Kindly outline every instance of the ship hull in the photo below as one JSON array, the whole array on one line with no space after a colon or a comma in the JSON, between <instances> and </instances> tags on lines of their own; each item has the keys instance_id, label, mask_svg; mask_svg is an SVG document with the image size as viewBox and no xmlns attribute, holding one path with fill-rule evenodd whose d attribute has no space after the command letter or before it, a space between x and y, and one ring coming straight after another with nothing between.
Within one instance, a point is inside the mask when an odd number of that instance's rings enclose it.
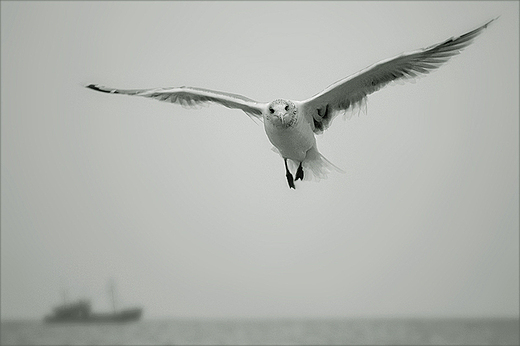
<instances>
[{"instance_id":1,"label":"ship hull","mask_svg":"<svg viewBox=\"0 0 520 346\"><path fill-rule=\"evenodd\" d=\"M116 313L92 313L87 315L77 316L48 316L44 318L45 322L50 323L121 323L128 322L137 321L141 318L142 314L142 308L136 308L134 309L122 310Z\"/></svg>"}]
</instances>

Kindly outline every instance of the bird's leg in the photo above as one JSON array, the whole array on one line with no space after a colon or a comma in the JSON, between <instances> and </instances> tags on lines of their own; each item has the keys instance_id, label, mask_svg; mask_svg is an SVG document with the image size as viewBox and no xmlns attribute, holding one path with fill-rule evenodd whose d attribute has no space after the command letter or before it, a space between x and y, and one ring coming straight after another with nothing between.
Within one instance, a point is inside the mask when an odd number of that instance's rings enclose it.
<instances>
[{"instance_id":1,"label":"bird's leg","mask_svg":"<svg viewBox=\"0 0 520 346\"><path fill-rule=\"evenodd\" d=\"M295 189L294 180L293 182L293 177L288 168L287 161L287 160L288 159L284 158L285 167L286 171L286 177L290 188Z\"/></svg>"},{"instance_id":2,"label":"bird's leg","mask_svg":"<svg viewBox=\"0 0 520 346\"><path fill-rule=\"evenodd\" d=\"M304 174L302 166L302 162L300 162L299 166L296 173L295 179L296 181L300 179L301 180L303 180Z\"/></svg>"}]
</instances>

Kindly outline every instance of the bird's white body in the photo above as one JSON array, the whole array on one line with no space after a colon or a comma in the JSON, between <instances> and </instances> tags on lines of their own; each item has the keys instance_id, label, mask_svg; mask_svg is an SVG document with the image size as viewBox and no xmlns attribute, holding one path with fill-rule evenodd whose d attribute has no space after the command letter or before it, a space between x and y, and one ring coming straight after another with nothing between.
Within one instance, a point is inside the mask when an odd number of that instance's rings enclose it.
<instances>
[{"instance_id":1,"label":"bird's white body","mask_svg":"<svg viewBox=\"0 0 520 346\"><path fill-rule=\"evenodd\" d=\"M304 117L301 107L297 102L292 101L296 107L296 112L294 124L291 126L284 126L275 121L270 121L270 116L268 111L264 112L264 126L267 136L270 141L278 151L282 157L298 162L304 161L308 150L309 150L316 145L316 140L310 124Z\"/></svg>"},{"instance_id":2,"label":"bird's white body","mask_svg":"<svg viewBox=\"0 0 520 346\"><path fill-rule=\"evenodd\" d=\"M332 169L343 172L331 163L320 154L317 148L316 139L312 123L307 116L302 103L298 101L283 100L279 99L272 102L263 114L264 124L265 131L269 140L274 145L273 150L279 154L282 158L286 159L294 172L301 162L304 171L306 180L325 178ZM274 109L272 114L269 109ZM287 105L288 111L284 110Z\"/></svg>"},{"instance_id":3,"label":"bird's white body","mask_svg":"<svg viewBox=\"0 0 520 346\"><path fill-rule=\"evenodd\" d=\"M288 166L288 161L297 165L296 180L312 177L323 178L333 169L340 170L319 153L316 144L315 134L321 133L329 127L333 119L339 114L352 110L366 101L367 95L379 90L390 82L404 80L426 74L439 67L471 43L494 19L463 35L451 38L439 44L384 60L348 77L342 79L326 88L321 92L304 101L294 101L278 99L268 103L255 101L241 95L199 88L184 87L126 90L102 87L91 83L88 87L97 91L148 97L188 106L207 103L218 103L229 108L240 109L250 116L263 120L265 131L269 140L284 160L287 180L291 188L295 188L293 177ZM304 171L310 173L304 175Z\"/></svg>"}]
</instances>

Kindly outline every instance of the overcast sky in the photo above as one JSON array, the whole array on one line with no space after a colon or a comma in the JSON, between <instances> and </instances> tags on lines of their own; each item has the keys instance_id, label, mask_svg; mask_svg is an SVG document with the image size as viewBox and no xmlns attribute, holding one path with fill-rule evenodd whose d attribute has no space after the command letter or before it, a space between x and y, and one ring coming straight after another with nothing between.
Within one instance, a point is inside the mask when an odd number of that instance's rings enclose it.
<instances>
[{"instance_id":1,"label":"overcast sky","mask_svg":"<svg viewBox=\"0 0 520 346\"><path fill-rule=\"evenodd\" d=\"M62 301L65 290L69 299L90 298L96 311L110 310L107 288L111 277L117 282L119 306L142 306L146 317L343 317L370 316L519 316L519 2L153 2L1 2L1 318L41 318ZM296 191L288 188L282 159L272 151L262 125L250 120L243 112L215 105L194 110L148 99L98 93L83 87L91 82L119 88L194 86L241 94L261 102L282 98L304 101L332 83L381 60L431 45L464 33L500 15L496 21L464 51L435 72L410 84L389 86L368 97L368 111L345 121L339 117L317 141L321 153L347 173L334 173L321 182L298 182Z\"/></svg>"}]
</instances>

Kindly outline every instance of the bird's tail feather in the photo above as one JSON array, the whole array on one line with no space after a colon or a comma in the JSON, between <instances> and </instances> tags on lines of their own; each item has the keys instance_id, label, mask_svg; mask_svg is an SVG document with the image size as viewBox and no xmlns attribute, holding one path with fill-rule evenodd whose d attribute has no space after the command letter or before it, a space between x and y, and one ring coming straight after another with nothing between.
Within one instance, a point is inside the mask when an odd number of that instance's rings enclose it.
<instances>
[{"instance_id":1,"label":"bird's tail feather","mask_svg":"<svg viewBox=\"0 0 520 346\"><path fill-rule=\"evenodd\" d=\"M314 180L318 181L321 179L325 179L330 172L335 171L341 173L346 173L336 166L327 159L319 152L315 146L310 149L307 152L305 160L303 162L304 176L304 180Z\"/></svg>"},{"instance_id":2,"label":"bird's tail feather","mask_svg":"<svg viewBox=\"0 0 520 346\"><path fill-rule=\"evenodd\" d=\"M346 173L342 170L336 166L327 159L319 152L315 146L308 150L305 158L302 164L304 172L304 180L308 181L313 180L318 181L327 178L328 173L335 171L341 173ZM290 159L287 160L289 171L295 174L300 163ZM272 147L272 150L278 154L283 157L280 152L276 147Z\"/></svg>"}]
</instances>

